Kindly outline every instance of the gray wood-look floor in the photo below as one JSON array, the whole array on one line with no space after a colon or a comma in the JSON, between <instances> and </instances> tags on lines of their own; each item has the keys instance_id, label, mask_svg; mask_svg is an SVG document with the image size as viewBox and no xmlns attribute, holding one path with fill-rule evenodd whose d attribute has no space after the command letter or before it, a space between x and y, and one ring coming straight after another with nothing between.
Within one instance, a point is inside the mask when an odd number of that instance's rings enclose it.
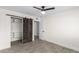
<instances>
[{"instance_id":1,"label":"gray wood-look floor","mask_svg":"<svg viewBox=\"0 0 79 59\"><path fill-rule=\"evenodd\" d=\"M70 49L57 45L56 44L45 41L41 40L36 40L36 41L23 44L21 43L13 44L11 48L5 49L0 51L2 53L78 53L78 52L71 49Z\"/></svg>"}]
</instances>

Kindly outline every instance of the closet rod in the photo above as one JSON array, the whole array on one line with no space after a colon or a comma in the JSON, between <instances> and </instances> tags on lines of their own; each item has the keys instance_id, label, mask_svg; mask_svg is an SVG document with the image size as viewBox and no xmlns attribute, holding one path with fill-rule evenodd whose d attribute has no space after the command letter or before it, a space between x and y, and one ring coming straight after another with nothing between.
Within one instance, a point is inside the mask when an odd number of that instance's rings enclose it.
<instances>
[{"instance_id":1,"label":"closet rod","mask_svg":"<svg viewBox=\"0 0 79 59\"><path fill-rule=\"evenodd\" d=\"M5 14L8 16L18 17L21 18L26 18L24 17L18 16L9 14Z\"/></svg>"}]
</instances>

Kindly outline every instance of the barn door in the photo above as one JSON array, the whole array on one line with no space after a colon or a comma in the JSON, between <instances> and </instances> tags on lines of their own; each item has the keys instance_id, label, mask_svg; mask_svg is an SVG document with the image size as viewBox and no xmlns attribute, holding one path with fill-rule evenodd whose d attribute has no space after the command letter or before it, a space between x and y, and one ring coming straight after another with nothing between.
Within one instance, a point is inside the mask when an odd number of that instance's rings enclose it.
<instances>
[{"instance_id":1,"label":"barn door","mask_svg":"<svg viewBox=\"0 0 79 59\"><path fill-rule=\"evenodd\" d=\"M23 39L22 42L24 43L33 41L32 40L32 19L24 18L23 19Z\"/></svg>"}]
</instances>

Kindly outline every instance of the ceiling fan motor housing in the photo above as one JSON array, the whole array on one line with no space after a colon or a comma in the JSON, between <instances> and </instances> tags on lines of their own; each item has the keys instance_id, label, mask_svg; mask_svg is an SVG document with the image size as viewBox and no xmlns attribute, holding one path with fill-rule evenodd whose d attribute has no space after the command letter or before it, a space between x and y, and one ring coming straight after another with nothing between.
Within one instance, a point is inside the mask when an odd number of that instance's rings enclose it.
<instances>
[{"instance_id":1,"label":"ceiling fan motor housing","mask_svg":"<svg viewBox=\"0 0 79 59\"><path fill-rule=\"evenodd\" d=\"M47 8L44 7L46 6L41 6L41 8L35 7L33 7L39 10L44 11L55 9L55 7Z\"/></svg>"},{"instance_id":2,"label":"ceiling fan motor housing","mask_svg":"<svg viewBox=\"0 0 79 59\"><path fill-rule=\"evenodd\" d=\"M42 6L42 9L40 10L45 11L44 8L45 10L45 6Z\"/></svg>"}]
</instances>

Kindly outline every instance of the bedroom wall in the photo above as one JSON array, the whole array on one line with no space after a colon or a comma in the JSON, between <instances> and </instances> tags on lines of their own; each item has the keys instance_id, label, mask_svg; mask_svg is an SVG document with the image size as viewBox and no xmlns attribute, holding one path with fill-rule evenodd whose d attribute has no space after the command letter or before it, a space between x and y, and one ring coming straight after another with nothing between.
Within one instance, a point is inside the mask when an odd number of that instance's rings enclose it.
<instances>
[{"instance_id":1,"label":"bedroom wall","mask_svg":"<svg viewBox=\"0 0 79 59\"><path fill-rule=\"evenodd\" d=\"M34 21L36 20L36 16L28 15L27 14L23 14L23 13L15 12L15 11L5 10L5 9L2 9L0 8L0 50L5 49L5 48L10 48L11 47L11 35L10 32L11 32L11 19L10 19L10 16L6 16L6 14L12 14L12 15L21 16L23 17L33 18ZM33 35L34 35L34 30L33 30ZM34 40L34 37L33 37L33 40ZM35 29L33 28L33 29Z\"/></svg>"},{"instance_id":2,"label":"bedroom wall","mask_svg":"<svg viewBox=\"0 0 79 59\"><path fill-rule=\"evenodd\" d=\"M65 47L73 49L79 51L79 8L74 8L76 9L71 9L64 11L56 13L50 16L43 17L42 20L43 20L42 22L41 29L42 27L41 34L41 39L46 40L50 42L58 44Z\"/></svg>"}]
</instances>

